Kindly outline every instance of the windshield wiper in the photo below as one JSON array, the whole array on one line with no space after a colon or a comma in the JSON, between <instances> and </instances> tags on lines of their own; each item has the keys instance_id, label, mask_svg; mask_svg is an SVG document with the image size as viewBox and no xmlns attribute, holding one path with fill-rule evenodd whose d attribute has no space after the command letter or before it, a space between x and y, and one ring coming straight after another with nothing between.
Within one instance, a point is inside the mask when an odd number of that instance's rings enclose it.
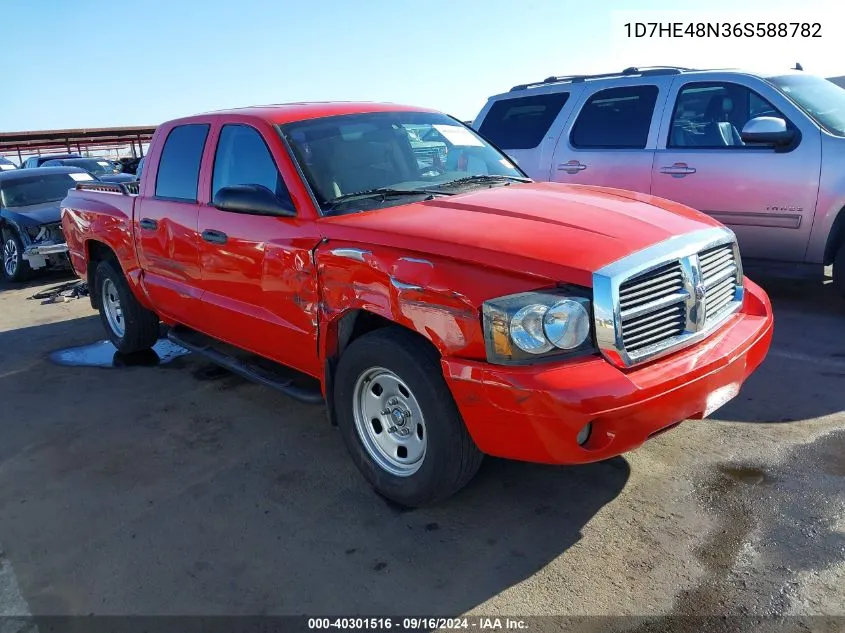
<instances>
[{"instance_id":1,"label":"windshield wiper","mask_svg":"<svg viewBox=\"0 0 845 633\"><path fill-rule=\"evenodd\" d=\"M345 194L327 201L326 208L330 210L336 208L338 204L363 199L375 197L380 197L383 201L389 197L408 196L422 195L430 199L435 195L453 195L452 193L431 189L400 189L396 188L382 187L353 193Z\"/></svg>"},{"instance_id":2,"label":"windshield wiper","mask_svg":"<svg viewBox=\"0 0 845 633\"><path fill-rule=\"evenodd\" d=\"M507 181L508 185L511 182L523 182L521 183L533 182L530 178L516 176L500 175L491 175L479 174L445 182L440 185L442 187L447 187L464 184L470 184L476 182L482 183L486 182Z\"/></svg>"}]
</instances>

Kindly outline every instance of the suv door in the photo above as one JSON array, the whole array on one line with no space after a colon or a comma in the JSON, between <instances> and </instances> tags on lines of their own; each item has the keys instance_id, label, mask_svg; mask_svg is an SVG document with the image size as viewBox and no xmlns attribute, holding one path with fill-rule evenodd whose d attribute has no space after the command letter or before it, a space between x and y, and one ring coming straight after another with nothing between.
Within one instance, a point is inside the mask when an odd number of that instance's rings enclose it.
<instances>
[{"instance_id":1,"label":"suv door","mask_svg":"<svg viewBox=\"0 0 845 633\"><path fill-rule=\"evenodd\" d=\"M173 127L168 133L157 160L152 163L155 167L145 189L136 201L134 227L139 263L144 273L143 284L153 304L161 315L183 324L197 326L200 280L197 231L198 202L197 197L201 163L210 125L206 123L192 123Z\"/></svg>"},{"instance_id":2,"label":"suv door","mask_svg":"<svg viewBox=\"0 0 845 633\"><path fill-rule=\"evenodd\" d=\"M658 80L631 85L597 88L586 92L574 122L563 131L554 154L550 180L563 183L599 185L648 193L651 185L651 172L656 128L666 91L660 87L669 85Z\"/></svg>"},{"instance_id":3,"label":"suv door","mask_svg":"<svg viewBox=\"0 0 845 633\"><path fill-rule=\"evenodd\" d=\"M737 235L743 258L760 258L796 262L803 261L810 233L818 192L821 155L821 133L772 87L755 77L735 74L719 74L705 81L679 76L673 85L654 160L652 193L695 208L728 225ZM740 132L749 120L760 115L785 119L788 128L796 130L800 139L788 148L743 143Z\"/></svg>"},{"instance_id":4,"label":"suv door","mask_svg":"<svg viewBox=\"0 0 845 633\"><path fill-rule=\"evenodd\" d=\"M549 180L549 169L555 143L572 111L572 105L583 89L583 85L571 84L564 87L530 89L531 92L522 91L490 101L479 114L480 125L474 126L482 136L503 151L532 178L543 181ZM535 95L534 90L547 90Z\"/></svg>"},{"instance_id":5,"label":"suv door","mask_svg":"<svg viewBox=\"0 0 845 633\"><path fill-rule=\"evenodd\" d=\"M255 127L245 122L222 125L217 139L210 190L205 191L199 213L200 255L202 274L202 331L214 337L314 376L320 375L317 347L317 279L312 254L320 239L314 222L297 217L285 217L233 212L216 208L213 203L216 194L222 187L237 185L261 185L273 192L277 199L294 207L287 185L278 166L284 150L279 136L271 126L265 126L266 137Z\"/></svg>"}]
</instances>

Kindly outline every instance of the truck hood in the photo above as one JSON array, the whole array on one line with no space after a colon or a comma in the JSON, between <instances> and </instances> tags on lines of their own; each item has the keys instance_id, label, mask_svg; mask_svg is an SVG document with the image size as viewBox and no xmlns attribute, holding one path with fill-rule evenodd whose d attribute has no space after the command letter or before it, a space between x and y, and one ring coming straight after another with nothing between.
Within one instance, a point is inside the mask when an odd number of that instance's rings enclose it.
<instances>
[{"instance_id":1,"label":"truck hood","mask_svg":"<svg viewBox=\"0 0 845 633\"><path fill-rule=\"evenodd\" d=\"M325 219L325 227L333 226L340 230L326 231L329 239L390 246L524 272L533 275L590 286L592 272L631 253L680 234L721 225L711 218L688 207L649 195L609 188L551 183L525 183L484 189L454 196Z\"/></svg>"}]
</instances>

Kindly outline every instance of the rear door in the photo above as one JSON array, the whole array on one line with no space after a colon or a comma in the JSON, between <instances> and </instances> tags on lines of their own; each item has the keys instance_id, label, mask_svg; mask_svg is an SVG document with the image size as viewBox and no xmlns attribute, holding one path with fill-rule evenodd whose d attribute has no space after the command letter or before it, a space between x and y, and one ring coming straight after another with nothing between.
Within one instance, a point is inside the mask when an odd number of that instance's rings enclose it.
<instances>
[{"instance_id":1,"label":"rear door","mask_svg":"<svg viewBox=\"0 0 845 633\"><path fill-rule=\"evenodd\" d=\"M139 260L143 273L143 284L153 304L162 316L186 325L196 326L200 290L200 274L197 229L198 205L197 196L203 152L210 128L210 123L189 123L175 126L169 131L162 147L150 163L150 172L145 178L145 188L136 203L134 227Z\"/></svg>"},{"instance_id":2,"label":"rear door","mask_svg":"<svg viewBox=\"0 0 845 633\"><path fill-rule=\"evenodd\" d=\"M202 192L198 223L203 292L201 305L202 331L221 340L315 376L321 375L317 354L317 280L311 252L320 241L315 222L301 217L262 216L221 210L213 205L215 193L222 187L236 185L262 185L294 206L289 192L295 173L288 169L283 177L284 151L279 134L267 123L244 120L225 124L219 130L218 138L212 141L216 148L210 185Z\"/></svg>"},{"instance_id":3,"label":"rear door","mask_svg":"<svg viewBox=\"0 0 845 633\"><path fill-rule=\"evenodd\" d=\"M783 99L774 88L754 77L734 73L714 75L706 80L678 76L672 89L654 160L652 194L685 204L706 213L729 226L737 235L743 257L799 262L804 258L816 205L821 161L821 134L797 108ZM800 140L792 147L778 150L771 146L751 146L741 142L740 131L749 120L758 116L779 117L800 133Z\"/></svg>"},{"instance_id":4,"label":"rear door","mask_svg":"<svg viewBox=\"0 0 845 633\"><path fill-rule=\"evenodd\" d=\"M598 185L649 193L651 184L651 171L658 124L669 81L659 78L650 78L648 82L612 87L591 87L583 95L573 121L564 129L554 153L551 180L562 183Z\"/></svg>"},{"instance_id":5,"label":"rear door","mask_svg":"<svg viewBox=\"0 0 845 633\"><path fill-rule=\"evenodd\" d=\"M531 178L542 181L549 181L550 163L555 143L567 119L572 111L572 104L583 89L580 84L569 84L564 87L533 88L528 91L520 91L511 96L506 96L491 100L479 114L476 130L488 140L502 150L524 170Z\"/></svg>"}]
</instances>

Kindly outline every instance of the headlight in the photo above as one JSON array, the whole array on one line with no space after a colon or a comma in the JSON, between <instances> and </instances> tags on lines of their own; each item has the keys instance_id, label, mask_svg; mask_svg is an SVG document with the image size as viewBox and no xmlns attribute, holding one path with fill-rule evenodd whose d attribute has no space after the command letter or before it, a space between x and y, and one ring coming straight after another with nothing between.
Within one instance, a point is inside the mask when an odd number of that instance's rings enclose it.
<instances>
[{"instance_id":1,"label":"headlight","mask_svg":"<svg viewBox=\"0 0 845 633\"><path fill-rule=\"evenodd\" d=\"M589 289L570 287L548 291L521 293L488 301L483 304L483 323L488 362L502 364L524 364L546 360L558 359L596 352L592 334L592 321Z\"/></svg>"}]
</instances>

